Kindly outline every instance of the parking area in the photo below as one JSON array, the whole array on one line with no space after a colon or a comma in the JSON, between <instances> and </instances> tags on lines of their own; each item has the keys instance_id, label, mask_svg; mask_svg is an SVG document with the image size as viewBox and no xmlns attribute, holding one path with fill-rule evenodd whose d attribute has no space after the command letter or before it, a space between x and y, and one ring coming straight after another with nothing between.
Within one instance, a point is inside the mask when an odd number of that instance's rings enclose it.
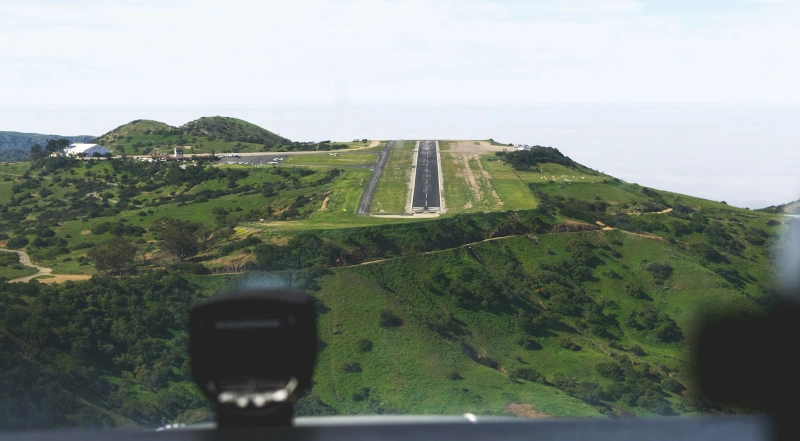
<instances>
[{"instance_id":1,"label":"parking area","mask_svg":"<svg viewBox=\"0 0 800 441\"><path fill-rule=\"evenodd\" d=\"M257 166L278 165L282 163L286 159L286 155L276 154L252 155L225 154L223 155L218 155L220 159L217 164L233 164Z\"/></svg>"}]
</instances>

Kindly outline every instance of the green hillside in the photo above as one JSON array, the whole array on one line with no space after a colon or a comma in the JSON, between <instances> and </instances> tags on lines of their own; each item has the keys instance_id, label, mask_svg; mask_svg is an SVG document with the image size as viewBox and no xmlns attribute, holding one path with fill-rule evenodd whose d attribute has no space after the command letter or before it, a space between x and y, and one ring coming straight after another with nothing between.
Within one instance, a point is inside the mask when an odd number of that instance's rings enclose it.
<instances>
[{"instance_id":1,"label":"green hillside","mask_svg":"<svg viewBox=\"0 0 800 441\"><path fill-rule=\"evenodd\" d=\"M211 138L218 138L227 142L243 142L255 144L270 145L278 145L291 143L288 139L279 136L269 131L255 125L239 119L227 117L203 117L197 120L187 123L180 127L183 130L189 135L194 136L205 136Z\"/></svg>"},{"instance_id":2,"label":"green hillside","mask_svg":"<svg viewBox=\"0 0 800 441\"><path fill-rule=\"evenodd\" d=\"M208 153L214 150L218 152L243 152L271 150L280 146L293 144L289 140L248 122L234 118L216 116L214 117L205 117L187 123L179 127L173 127L161 122L149 120L137 120L119 127L97 138L96 142L108 147L118 154L147 154L153 152L166 152L174 146L188 146L192 148L186 153Z\"/></svg>"},{"instance_id":3,"label":"green hillside","mask_svg":"<svg viewBox=\"0 0 800 441\"><path fill-rule=\"evenodd\" d=\"M212 417L190 380L186 354L186 308L199 299L243 284L266 283L304 290L319 298L319 361L313 391L297 403L300 414L451 413L562 417L695 414L730 411L705 402L696 392L688 347L697 313L714 308L745 312L759 311L772 301L773 260L788 223L781 215L737 208L721 203L643 187L593 172L550 151L542 157L481 157L486 170L504 179L486 181L495 187L513 182L515 205L535 209L447 215L431 219L358 217L354 212L370 171L363 168L308 167L250 167L218 165L209 158L182 168L178 163L145 163L124 158L98 162L46 157L33 163L0 165L0 247L23 250L67 283L0 284L0 382L15 386L0 399L0 428L20 428L34 420L36 428L192 422ZM142 121L116 130L126 143L168 129L156 122ZM239 128L220 128L207 121L193 129L235 133Z\"/></svg>"}]
</instances>

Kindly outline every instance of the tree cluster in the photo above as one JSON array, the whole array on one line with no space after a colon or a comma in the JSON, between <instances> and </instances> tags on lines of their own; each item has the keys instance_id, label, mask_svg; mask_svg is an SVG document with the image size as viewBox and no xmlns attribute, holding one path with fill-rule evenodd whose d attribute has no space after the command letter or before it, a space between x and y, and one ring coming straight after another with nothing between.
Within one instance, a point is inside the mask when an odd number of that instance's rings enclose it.
<instances>
[{"instance_id":1,"label":"tree cluster","mask_svg":"<svg viewBox=\"0 0 800 441\"><path fill-rule=\"evenodd\" d=\"M495 153L497 156L517 170L525 171L545 163L551 163L563 165L567 167L575 167L575 163L570 158L563 155L557 148L539 146L535 146L527 150Z\"/></svg>"}]
</instances>

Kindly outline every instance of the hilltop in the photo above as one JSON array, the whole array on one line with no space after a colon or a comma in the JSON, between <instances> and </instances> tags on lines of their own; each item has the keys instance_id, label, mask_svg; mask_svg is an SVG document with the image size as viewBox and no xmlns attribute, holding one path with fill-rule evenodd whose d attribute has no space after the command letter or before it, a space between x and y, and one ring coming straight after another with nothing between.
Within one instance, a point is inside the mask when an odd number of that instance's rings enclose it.
<instances>
[{"instance_id":1,"label":"hilltop","mask_svg":"<svg viewBox=\"0 0 800 441\"><path fill-rule=\"evenodd\" d=\"M253 124L236 118L216 116L201 118L178 127L174 127L161 122L150 120L137 120L121 126L95 139L94 142L104 145L117 153L124 151L128 154L145 154L162 149L168 149L175 146L189 146L190 152L233 151L267 151L283 146L292 145L291 141Z\"/></svg>"},{"instance_id":2,"label":"hilltop","mask_svg":"<svg viewBox=\"0 0 800 441\"><path fill-rule=\"evenodd\" d=\"M762 212L783 214L794 215L800 214L800 200L796 201L790 202L789 203L772 206L757 210Z\"/></svg>"},{"instance_id":3,"label":"hilltop","mask_svg":"<svg viewBox=\"0 0 800 441\"><path fill-rule=\"evenodd\" d=\"M48 285L46 276L30 284L0 283L0 344L10 355L0 359L0 381L18 388L1 402L47 421L62 412L70 415L54 425L118 424L154 425L162 420L192 422L209 418L208 408L190 381L186 353L185 310L188 305L211 294L264 280L312 293L318 300L320 350L313 391L297 403L300 414L453 413L563 417L696 414L737 411L709 404L697 394L689 348L698 313L714 308L753 314L773 302L772 274L777 247L786 233L785 217L633 184L576 163L554 148L509 153L482 141L440 141L448 213L434 218L356 216L355 209L371 172L360 158L374 161L381 144L351 153L290 156L280 167L217 165L208 158L182 169L178 163L144 163L127 159L88 162L57 157L0 167L0 247L26 250L33 260L60 275L93 275L92 280ZM376 192L376 203L383 207L404 194L414 142L399 142L389 157L385 178L392 191ZM9 278L30 274L1 260L0 275ZM145 122L149 130L166 130L154 122Z\"/></svg>"}]
</instances>

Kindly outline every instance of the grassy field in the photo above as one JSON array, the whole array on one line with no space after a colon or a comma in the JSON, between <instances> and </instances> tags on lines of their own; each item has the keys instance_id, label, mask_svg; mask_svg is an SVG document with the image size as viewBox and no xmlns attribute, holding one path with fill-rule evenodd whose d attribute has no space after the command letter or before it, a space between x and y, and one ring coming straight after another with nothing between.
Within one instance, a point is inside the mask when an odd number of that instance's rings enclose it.
<instances>
[{"instance_id":1,"label":"grassy field","mask_svg":"<svg viewBox=\"0 0 800 441\"><path fill-rule=\"evenodd\" d=\"M495 158L489 156L485 156L480 158L483 169L487 171L490 175L492 188L496 191L503 203L503 209L508 210L525 210L535 208L537 204L532 192L514 170Z\"/></svg>"},{"instance_id":2,"label":"grassy field","mask_svg":"<svg viewBox=\"0 0 800 441\"><path fill-rule=\"evenodd\" d=\"M614 178L583 168L569 168L559 164L542 164L539 170L525 171L516 171L521 180L526 183L542 184L552 181L556 183L600 183L604 180L611 180Z\"/></svg>"},{"instance_id":3,"label":"grassy field","mask_svg":"<svg viewBox=\"0 0 800 441\"><path fill-rule=\"evenodd\" d=\"M0 278L4 278L9 280L21 277L29 276L38 272L36 269L27 267L23 269L16 269L3 266L0 266Z\"/></svg>"},{"instance_id":4,"label":"grassy field","mask_svg":"<svg viewBox=\"0 0 800 441\"><path fill-rule=\"evenodd\" d=\"M336 152L336 156L326 153L310 155L292 155L287 157L282 163L290 165L330 166L365 165L373 164L378 156L373 154L351 153L344 151L341 153Z\"/></svg>"},{"instance_id":5,"label":"grassy field","mask_svg":"<svg viewBox=\"0 0 800 441\"><path fill-rule=\"evenodd\" d=\"M367 147L375 141L371 141L367 143L356 142L346 143L349 149L357 149L361 152L374 152L376 153L382 150L386 146L387 141L377 141L377 144L372 147Z\"/></svg>"},{"instance_id":6,"label":"grassy field","mask_svg":"<svg viewBox=\"0 0 800 441\"><path fill-rule=\"evenodd\" d=\"M417 142L407 140L396 142L389 155L386 166L378 183L371 207L371 214L400 214L406 212L406 206L409 193L409 180L413 171L411 167L413 160L413 151Z\"/></svg>"}]
</instances>

